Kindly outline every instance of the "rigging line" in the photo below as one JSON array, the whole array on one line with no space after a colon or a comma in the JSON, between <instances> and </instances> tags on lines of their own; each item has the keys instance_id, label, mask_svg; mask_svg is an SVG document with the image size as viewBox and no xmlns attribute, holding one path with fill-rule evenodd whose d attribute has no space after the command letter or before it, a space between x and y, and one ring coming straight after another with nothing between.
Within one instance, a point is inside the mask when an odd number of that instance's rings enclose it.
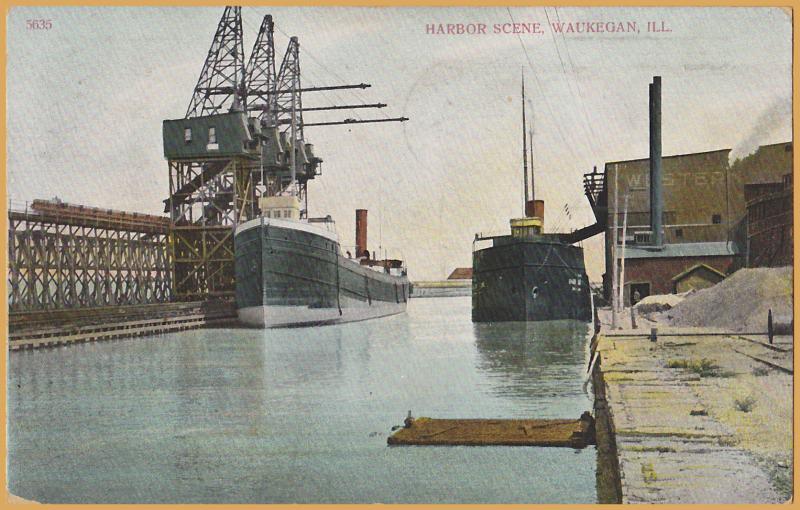
<instances>
[{"instance_id":1,"label":"rigging line","mask_svg":"<svg viewBox=\"0 0 800 510\"><path fill-rule=\"evenodd\" d=\"M331 99L327 91L317 91L323 96L323 102L330 106L335 106L339 100L339 104L347 104L347 101L343 98L335 91L331 91L335 97L335 100ZM311 73L306 69L300 71L300 77L303 82L315 86L325 82L317 79L315 73ZM275 64L279 71L282 60L282 56L277 51L275 57L276 61ZM282 34L289 39L292 39L288 34L275 24L272 25ZM304 46L301 50L302 55L308 55L312 60L316 60L307 50ZM252 29L254 27L248 22L243 22L247 24L248 30ZM363 120L356 111L354 114L358 120Z\"/></svg>"},{"instance_id":2,"label":"rigging line","mask_svg":"<svg viewBox=\"0 0 800 510\"><path fill-rule=\"evenodd\" d=\"M564 203L564 205L560 210L559 214L555 219L553 222L553 226L552 230L557 233L561 225L561 223L568 207L568 203Z\"/></svg>"},{"instance_id":3,"label":"rigging line","mask_svg":"<svg viewBox=\"0 0 800 510\"><path fill-rule=\"evenodd\" d=\"M559 49L550 18L546 7L543 7L552 39L562 70L565 82L566 82L569 93L583 105L583 100L580 94L580 91L576 94L573 90L560 49ZM585 143L590 152L592 152L594 158L597 160L597 155L594 149L594 144L591 135L587 130L587 126L583 125L583 129L587 137ZM589 122L588 117L585 119L587 123Z\"/></svg>"},{"instance_id":4,"label":"rigging line","mask_svg":"<svg viewBox=\"0 0 800 510\"><path fill-rule=\"evenodd\" d=\"M311 60L315 62L326 71L343 84L348 82L323 63L322 59L318 58L311 52L304 48L303 51ZM362 104L367 104L366 100L362 98L357 90L348 90L354 96L356 100ZM287 37L289 37L279 26L275 25L275 28ZM385 118L389 118L386 112L380 112ZM343 103L347 102L343 99L339 98Z\"/></svg>"},{"instance_id":5,"label":"rigging line","mask_svg":"<svg viewBox=\"0 0 800 510\"><path fill-rule=\"evenodd\" d=\"M564 203L564 205L561 209L559 215L555 218L554 223L554 231L562 227L564 222L569 218L571 221L571 211L576 209L574 207L578 206L582 198L577 198L569 202Z\"/></svg>"},{"instance_id":6,"label":"rigging line","mask_svg":"<svg viewBox=\"0 0 800 510\"><path fill-rule=\"evenodd\" d=\"M332 90L331 93L336 101L340 104L348 104L347 99L341 96L336 90ZM355 116L359 120L363 120L358 111L353 110L351 114ZM329 99L326 91L321 91L319 92L330 101L330 97ZM338 104L332 101L331 100L331 105Z\"/></svg>"},{"instance_id":7,"label":"rigging line","mask_svg":"<svg viewBox=\"0 0 800 510\"><path fill-rule=\"evenodd\" d=\"M576 78L576 85L583 110L589 129L596 144L598 138L592 124L589 119L588 111L586 107L586 104L581 94L581 87L580 80L577 79L577 72L568 47L567 40L562 30L561 35L562 39L569 63ZM557 7L554 7L556 18L559 23L561 23Z\"/></svg>"},{"instance_id":8,"label":"rigging line","mask_svg":"<svg viewBox=\"0 0 800 510\"><path fill-rule=\"evenodd\" d=\"M302 81L313 86L318 85L320 82L307 71L300 71L300 77ZM284 54L275 51L274 59L275 57L276 72L280 70L282 59ZM242 16L243 24L246 25L248 30L253 30L256 34L260 28L256 29L245 17ZM329 98L325 93L325 91L319 91L330 106L334 106L336 103ZM275 24L273 22L273 28L277 28L288 39L292 38L282 30ZM306 53L305 48L302 48L301 52ZM273 42L277 43L276 39L277 38L273 38ZM278 43L274 46L279 46Z\"/></svg>"},{"instance_id":9,"label":"rigging line","mask_svg":"<svg viewBox=\"0 0 800 510\"><path fill-rule=\"evenodd\" d=\"M540 97L542 97L545 104L550 113L552 119L556 118L552 107L549 102L533 65L526 47L519 33L517 35L518 40L534 77L535 82L539 91ZM559 122L555 122L555 131L563 143L564 146L568 148L575 160L580 160L580 158L575 151L572 144L567 142L566 138ZM506 7L509 17L514 24L515 21L509 7Z\"/></svg>"},{"instance_id":10,"label":"rigging line","mask_svg":"<svg viewBox=\"0 0 800 510\"><path fill-rule=\"evenodd\" d=\"M347 104L347 101L343 98L334 90L330 91L317 91L316 93L321 94L323 98L327 101L330 106L336 106L338 100L338 104ZM307 76L310 74L317 76L313 73L308 73L307 70L305 75L301 70L301 76ZM315 83L325 83L318 81L315 76L313 79L312 85ZM327 92L331 92L334 97L336 101L332 100ZM356 111L352 113L360 120L362 120Z\"/></svg>"},{"instance_id":11,"label":"rigging line","mask_svg":"<svg viewBox=\"0 0 800 510\"><path fill-rule=\"evenodd\" d=\"M350 102L337 91L335 89L330 91L319 91L332 107L337 104L347 104ZM326 84L325 80L318 80L316 77L316 73L311 73L306 67L306 71L301 71L301 76L307 76L310 74L314 76L314 83ZM303 57L308 56L312 61L318 62L305 47L301 47L301 54ZM352 114L359 120L363 120L359 113L354 111ZM366 104L363 100L356 98L361 104ZM285 35L285 33L276 25L279 31ZM334 99L329 98L331 94Z\"/></svg>"},{"instance_id":12,"label":"rigging line","mask_svg":"<svg viewBox=\"0 0 800 510\"><path fill-rule=\"evenodd\" d=\"M579 205L578 203L580 199L574 199L573 201L566 203L563 211L563 215L558 225L558 229L565 227L571 223L572 219L572 211Z\"/></svg>"},{"instance_id":13,"label":"rigging line","mask_svg":"<svg viewBox=\"0 0 800 510\"><path fill-rule=\"evenodd\" d=\"M572 202L566 204L567 208L567 211L563 211L565 215L562 220L559 224L559 229L560 227L569 226L569 221L565 225L563 221L569 220L570 222L573 218L571 213L575 212L577 218L577 211L578 211L577 207L579 207L582 201L582 197L574 199Z\"/></svg>"}]
</instances>

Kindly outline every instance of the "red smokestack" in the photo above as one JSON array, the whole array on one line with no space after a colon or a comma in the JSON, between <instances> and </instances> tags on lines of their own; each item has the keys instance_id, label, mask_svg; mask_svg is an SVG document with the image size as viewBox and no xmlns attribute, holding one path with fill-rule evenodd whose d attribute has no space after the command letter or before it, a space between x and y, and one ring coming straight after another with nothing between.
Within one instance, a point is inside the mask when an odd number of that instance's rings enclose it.
<instances>
[{"instance_id":1,"label":"red smokestack","mask_svg":"<svg viewBox=\"0 0 800 510\"><path fill-rule=\"evenodd\" d=\"M357 209L356 212L356 257L367 256L368 259L370 254L367 253L367 217L368 211L365 209Z\"/></svg>"},{"instance_id":2,"label":"red smokestack","mask_svg":"<svg viewBox=\"0 0 800 510\"><path fill-rule=\"evenodd\" d=\"M531 217L535 216L534 207L534 201L532 200L528 200L525 204L525 216L527 217Z\"/></svg>"},{"instance_id":3,"label":"red smokestack","mask_svg":"<svg viewBox=\"0 0 800 510\"><path fill-rule=\"evenodd\" d=\"M544 213L545 215L544 205L545 205L543 200L534 200L534 207L533 205L534 212L534 216L540 218L544 223Z\"/></svg>"}]
</instances>

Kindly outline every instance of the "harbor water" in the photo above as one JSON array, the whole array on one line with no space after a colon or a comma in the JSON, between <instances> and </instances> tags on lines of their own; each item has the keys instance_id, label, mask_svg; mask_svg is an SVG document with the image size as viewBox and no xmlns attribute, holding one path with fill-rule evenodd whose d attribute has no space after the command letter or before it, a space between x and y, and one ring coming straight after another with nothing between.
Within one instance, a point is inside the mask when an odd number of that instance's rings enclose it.
<instances>
[{"instance_id":1,"label":"harbor water","mask_svg":"<svg viewBox=\"0 0 800 510\"><path fill-rule=\"evenodd\" d=\"M470 297L411 299L407 314L339 326L272 330L236 329L205 329L158 336L9 353L9 489L16 496L44 502L107 503L283 503L595 503L595 448L481 447L389 447L385 442L392 426L401 424L409 409L416 416L444 418L575 418L591 407L590 389L583 386L587 362L588 325L573 322L472 324Z\"/></svg>"}]
</instances>

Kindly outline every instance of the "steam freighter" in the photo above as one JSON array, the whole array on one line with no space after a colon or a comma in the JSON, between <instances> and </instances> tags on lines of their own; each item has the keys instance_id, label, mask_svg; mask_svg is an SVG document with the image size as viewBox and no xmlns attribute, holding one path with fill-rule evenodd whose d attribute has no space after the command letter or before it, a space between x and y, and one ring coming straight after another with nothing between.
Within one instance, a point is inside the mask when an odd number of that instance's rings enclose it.
<instances>
[{"instance_id":1,"label":"steam freighter","mask_svg":"<svg viewBox=\"0 0 800 510\"><path fill-rule=\"evenodd\" d=\"M589 282L585 270L582 248L566 242L563 234L544 233L544 201L529 197L528 190L524 84L522 94L523 112L523 156L525 196L525 217L510 219L511 235L485 236L476 233L473 251L472 322L530 321L541 321L567 319L589 321L592 317ZM479 241L491 241L493 245L480 249L474 249ZM531 164L531 196L534 190L533 169Z\"/></svg>"},{"instance_id":2,"label":"steam freighter","mask_svg":"<svg viewBox=\"0 0 800 510\"><path fill-rule=\"evenodd\" d=\"M377 260L366 248L367 210L356 210L356 253L342 252L338 237L329 218L304 220L299 219L299 200L292 195L261 198L262 216L237 226L235 234L236 292L239 320L245 324L258 327L286 327L324 325L357 321L397 314L405 311L409 295L409 283L401 260Z\"/></svg>"}]
</instances>

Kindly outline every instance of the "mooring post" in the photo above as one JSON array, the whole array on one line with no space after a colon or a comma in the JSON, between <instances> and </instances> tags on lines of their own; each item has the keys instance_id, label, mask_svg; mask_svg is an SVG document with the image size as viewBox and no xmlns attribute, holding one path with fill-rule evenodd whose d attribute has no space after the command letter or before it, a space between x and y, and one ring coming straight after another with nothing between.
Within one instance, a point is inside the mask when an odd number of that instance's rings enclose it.
<instances>
[{"instance_id":1,"label":"mooring post","mask_svg":"<svg viewBox=\"0 0 800 510\"><path fill-rule=\"evenodd\" d=\"M637 329L636 316L635 308L632 304L631 309L631 323L632 329Z\"/></svg>"},{"instance_id":2,"label":"mooring post","mask_svg":"<svg viewBox=\"0 0 800 510\"><path fill-rule=\"evenodd\" d=\"M652 342L656 342L657 340L657 329L656 327L652 327L651 329L650 336L650 341Z\"/></svg>"},{"instance_id":3,"label":"mooring post","mask_svg":"<svg viewBox=\"0 0 800 510\"><path fill-rule=\"evenodd\" d=\"M773 344L774 331L773 318L772 310L770 308L768 311L768 334L769 344Z\"/></svg>"}]
</instances>

